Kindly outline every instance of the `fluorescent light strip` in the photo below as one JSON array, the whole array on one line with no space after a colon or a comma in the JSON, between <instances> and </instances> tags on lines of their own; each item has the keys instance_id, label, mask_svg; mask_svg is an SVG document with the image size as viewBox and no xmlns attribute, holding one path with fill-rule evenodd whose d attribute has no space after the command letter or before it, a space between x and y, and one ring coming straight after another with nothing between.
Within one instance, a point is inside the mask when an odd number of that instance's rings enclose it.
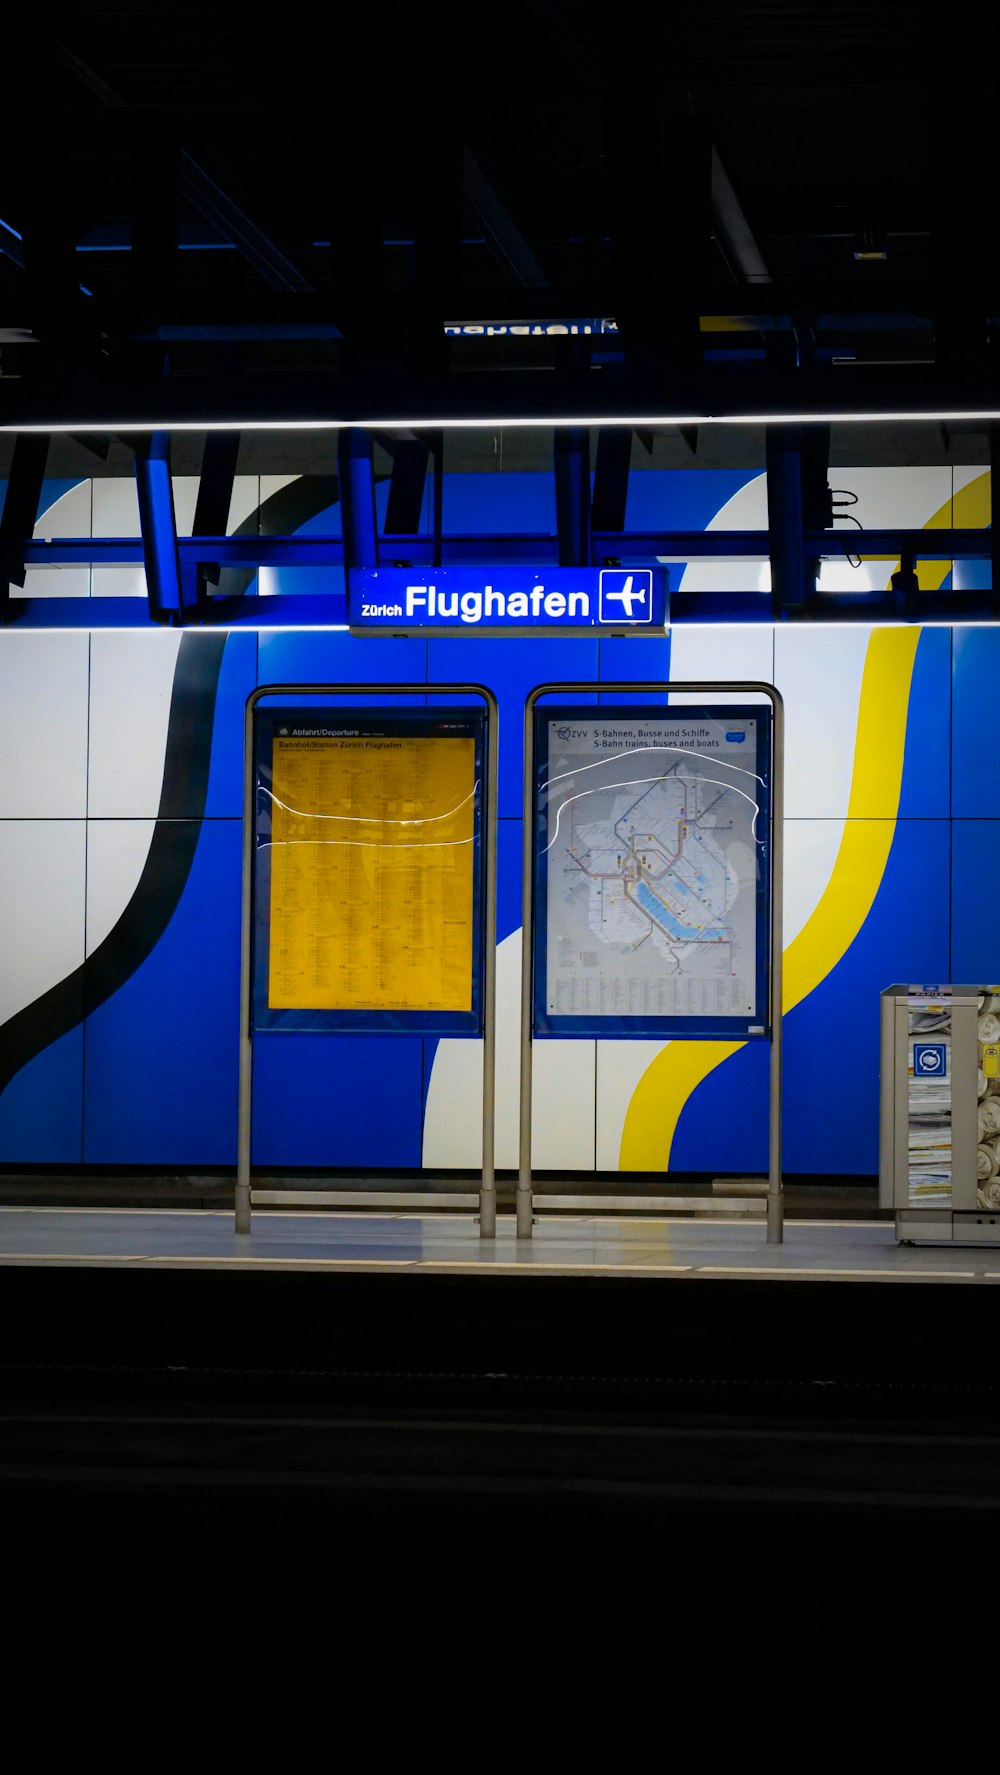
<instances>
[{"instance_id":1,"label":"fluorescent light strip","mask_svg":"<svg viewBox=\"0 0 1000 1775\"><path fill-rule=\"evenodd\" d=\"M212 632L217 633L246 632L255 634L261 631L291 633L348 632L349 624L325 624L266 622L225 623L208 621L197 626L197 632L190 623L170 628L157 624L152 626L170 633ZM80 625L29 625L19 632L34 634L78 635L82 633L126 635L147 632L141 625L110 625L81 623ZM347 686L344 695L351 689Z\"/></svg>"},{"instance_id":2,"label":"fluorescent light strip","mask_svg":"<svg viewBox=\"0 0 1000 1775\"><path fill-rule=\"evenodd\" d=\"M806 424L838 424L865 425L954 422L999 422L1000 409L966 410L903 411L733 414L677 414L506 416L436 418L401 416L367 416L345 419L247 419L235 417L224 420L119 419L62 421L51 423L0 423L0 434L35 433L49 435L114 433L244 431L279 432L338 431L344 429L478 430L625 427L645 429L702 426L764 426Z\"/></svg>"},{"instance_id":3,"label":"fluorescent light strip","mask_svg":"<svg viewBox=\"0 0 1000 1775\"><path fill-rule=\"evenodd\" d=\"M933 627L954 630L982 627L996 631L996 622L988 619L942 618L915 618L911 620L885 617L872 617L854 622L812 621L808 623L809 633L819 629L841 632L846 628ZM188 623L166 632L240 633L276 633L313 634L321 632L348 632L349 624L285 623L274 621L227 623L209 620L193 629ZM55 635L104 634L133 634L147 632L141 625L125 626L81 623L77 626L29 624L22 633ZM696 620L667 623L666 635L700 629L715 633L727 627L744 633L778 626L766 618L735 622L716 623ZM601 684L595 681L594 690L601 691Z\"/></svg>"}]
</instances>

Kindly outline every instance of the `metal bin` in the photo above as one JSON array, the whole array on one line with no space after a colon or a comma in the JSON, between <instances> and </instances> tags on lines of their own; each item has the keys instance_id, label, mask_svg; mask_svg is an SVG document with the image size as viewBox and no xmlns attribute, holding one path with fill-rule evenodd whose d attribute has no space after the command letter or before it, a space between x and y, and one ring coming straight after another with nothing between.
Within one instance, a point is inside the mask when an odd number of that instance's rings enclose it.
<instances>
[{"instance_id":1,"label":"metal bin","mask_svg":"<svg viewBox=\"0 0 1000 1775\"><path fill-rule=\"evenodd\" d=\"M881 993L880 1205L894 1210L897 1241L1000 1243L1000 986L892 984Z\"/></svg>"}]
</instances>

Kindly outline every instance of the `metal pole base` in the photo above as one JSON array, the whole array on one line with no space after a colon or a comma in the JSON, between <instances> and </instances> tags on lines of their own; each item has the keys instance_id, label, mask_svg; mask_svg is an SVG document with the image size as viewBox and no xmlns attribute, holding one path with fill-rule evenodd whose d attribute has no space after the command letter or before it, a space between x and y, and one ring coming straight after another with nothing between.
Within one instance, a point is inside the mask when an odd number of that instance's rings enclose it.
<instances>
[{"instance_id":1,"label":"metal pole base","mask_svg":"<svg viewBox=\"0 0 1000 1775\"><path fill-rule=\"evenodd\" d=\"M530 1186L524 1187L518 1184L516 1200L516 1236L518 1240L531 1238L533 1230L533 1198Z\"/></svg>"},{"instance_id":2,"label":"metal pole base","mask_svg":"<svg viewBox=\"0 0 1000 1775\"><path fill-rule=\"evenodd\" d=\"M783 1198L781 1192L769 1194L767 1198L767 1232L766 1241L768 1245L783 1243Z\"/></svg>"},{"instance_id":3,"label":"metal pole base","mask_svg":"<svg viewBox=\"0 0 1000 1775\"><path fill-rule=\"evenodd\" d=\"M249 1235L251 1231L251 1194L249 1184L241 1184L236 1185L235 1206L235 1231L238 1235L243 1234Z\"/></svg>"},{"instance_id":4,"label":"metal pole base","mask_svg":"<svg viewBox=\"0 0 1000 1775\"><path fill-rule=\"evenodd\" d=\"M490 1188L481 1190L480 1201L479 1228L479 1235L481 1239L496 1239L496 1196L495 1189Z\"/></svg>"}]
</instances>

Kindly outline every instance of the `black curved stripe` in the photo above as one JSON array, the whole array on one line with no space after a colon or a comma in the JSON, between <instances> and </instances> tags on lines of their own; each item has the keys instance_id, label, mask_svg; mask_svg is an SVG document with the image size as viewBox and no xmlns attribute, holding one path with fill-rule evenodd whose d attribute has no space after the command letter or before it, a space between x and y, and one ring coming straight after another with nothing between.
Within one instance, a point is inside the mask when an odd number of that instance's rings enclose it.
<instances>
[{"instance_id":1,"label":"black curved stripe","mask_svg":"<svg viewBox=\"0 0 1000 1775\"><path fill-rule=\"evenodd\" d=\"M77 969L4 1024L0 1040L0 1091L25 1064L113 995L149 956L173 916L190 874L207 796L216 701L226 635L184 634L181 639L174 675L159 807L151 846L135 892L114 927L90 957Z\"/></svg>"}]
</instances>

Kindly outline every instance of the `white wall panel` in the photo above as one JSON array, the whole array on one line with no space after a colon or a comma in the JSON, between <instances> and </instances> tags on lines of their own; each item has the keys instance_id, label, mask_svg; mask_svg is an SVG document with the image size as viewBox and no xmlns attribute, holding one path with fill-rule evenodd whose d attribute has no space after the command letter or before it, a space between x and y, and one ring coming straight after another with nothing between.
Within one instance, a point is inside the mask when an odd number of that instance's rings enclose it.
<instances>
[{"instance_id":1,"label":"white wall panel","mask_svg":"<svg viewBox=\"0 0 1000 1775\"><path fill-rule=\"evenodd\" d=\"M86 949L88 956L102 943L117 923L135 891L147 859L155 827L155 820L92 820L88 822L86 902Z\"/></svg>"},{"instance_id":2,"label":"white wall panel","mask_svg":"<svg viewBox=\"0 0 1000 1775\"><path fill-rule=\"evenodd\" d=\"M260 486L260 477L256 475L237 475L234 479L233 489L227 526L227 534L231 534L236 530L258 509L261 497Z\"/></svg>"},{"instance_id":3,"label":"white wall panel","mask_svg":"<svg viewBox=\"0 0 1000 1775\"><path fill-rule=\"evenodd\" d=\"M5 1020L31 1003L83 963L84 940L85 822L58 820L0 821L0 902L4 912L0 924L0 1020Z\"/></svg>"},{"instance_id":4,"label":"white wall panel","mask_svg":"<svg viewBox=\"0 0 1000 1775\"><path fill-rule=\"evenodd\" d=\"M97 536L139 536L139 496L135 490L135 479L130 476L115 476L108 479L95 479L92 500L92 535ZM178 536L191 536L200 481L198 474L173 474L171 481ZM261 478L256 474L238 474L233 480L233 498L229 504L229 521L226 531L233 531L258 508L261 497ZM294 480L296 476L267 476L276 488Z\"/></svg>"},{"instance_id":5,"label":"white wall panel","mask_svg":"<svg viewBox=\"0 0 1000 1775\"><path fill-rule=\"evenodd\" d=\"M68 537L89 537L91 533L91 482L87 479L69 490L42 511L34 527L34 538L45 541ZM91 592L91 569L87 564L60 567L28 566L24 587L11 586L11 596L24 598L89 597Z\"/></svg>"},{"instance_id":6,"label":"white wall panel","mask_svg":"<svg viewBox=\"0 0 1000 1775\"><path fill-rule=\"evenodd\" d=\"M832 491L856 496L856 504L843 503L836 507L834 528L857 533L858 554L864 556L864 536L849 519L854 517L864 530L880 527L921 527L950 503L953 471L948 467L831 467L827 478ZM721 590L770 590L771 581L769 560L698 561L687 564L679 583L685 592ZM724 505L706 527L710 530L767 529L766 476L762 473L752 478ZM818 582L820 590L858 591L885 588L894 564L882 561L863 562L853 568L846 558L823 561Z\"/></svg>"},{"instance_id":7,"label":"white wall panel","mask_svg":"<svg viewBox=\"0 0 1000 1775\"><path fill-rule=\"evenodd\" d=\"M189 536L192 532L200 480L200 476L174 476L171 481L174 505L176 530L178 535Z\"/></svg>"},{"instance_id":8,"label":"white wall panel","mask_svg":"<svg viewBox=\"0 0 1000 1775\"><path fill-rule=\"evenodd\" d=\"M774 647L774 629L772 625L685 624L671 630L670 670L672 680L755 680L773 683ZM703 696L687 696L682 693L670 699L679 705L695 703L706 700Z\"/></svg>"},{"instance_id":9,"label":"white wall panel","mask_svg":"<svg viewBox=\"0 0 1000 1775\"><path fill-rule=\"evenodd\" d=\"M25 572L25 583L23 587L12 582L9 586L9 594L12 599L57 598L88 598L91 593L91 568L86 565L65 566L48 568L43 566L27 565Z\"/></svg>"},{"instance_id":10,"label":"white wall panel","mask_svg":"<svg viewBox=\"0 0 1000 1775\"><path fill-rule=\"evenodd\" d=\"M655 1058L669 1043L652 1040L598 1041L596 1063L597 1107L596 1148L596 1169L602 1172L612 1172L618 1169L623 1126L632 1097L644 1073Z\"/></svg>"},{"instance_id":11,"label":"white wall panel","mask_svg":"<svg viewBox=\"0 0 1000 1775\"><path fill-rule=\"evenodd\" d=\"M140 563L120 566L109 566L93 565L91 579L92 595L96 597L147 597L147 590L144 569Z\"/></svg>"},{"instance_id":12,"label":"white wall panel","mask_svg":"<svg viewBox=\"0 0 1000 1775\"><path fill-rule=\"evenodd\" d=\"M260 498L260 477L255 475L235 476L225 533L230 534L257 509ZM192 536L201 476L174 476L172 480L176 527L179 536Z\"/></svg>"},{"instance_id":13,"label":"white wall panel","mask_svg":"<svg viewBox=\"0 0 1000 1775\"><path fill-rule=\"evenodd\" d=\"M849 802L860 696L870 629L862 625L778 627L775 637L775 681L785 701L786 719L785 813L788 818L845 818Z\"/></svg>"},{"instance_id":14,"label":"white wall panel","mask_svg":"<svg viewBox=\"0 0 1000 1775\"><path fill-rule=\"evenodd\" d=\"M534 1043L532 1164L542 1169L576 1169L592 1171L594 1167L595 1043L590 1041L545 1040ZM481 1165L482 1086L482 1044L449 1038L438 1043L428 1091L424 1127L423 1164L429 1168L469 1168ZM518 1160L520 971L521 933L517 930L500 944L497 954L497 1074L496 1165L503 1169L517 1168Z\"/></svg>"},{"instance_id":15,"label":"white wall panel","mask_svg":"<svg viewBox=\"0 0 1000 1775\"><path fill-rule=\"evenodd\" d=\"M86 633L7 632L0 636L0 792L0 818L82 818L86 812L87 711L89 638Z\"/></svg>"},{"instance_id":16,"label":"white wall panel","mask_svg":"<svg viewBox=\"0 0 1000 1775\"><path fill-rule=\"evenodd\" d=\"M43 508L34 526L34 535L36 539L47 540L58 538L89 537L92 533L92 482L88 479L80 482Z\"/></svg>"},{"instance_id":17,"label":"white wall panel","mask_svg":"<svg viewBox=\"0 0 1000 1775\"><path fill-rule=\"evenodd\" d=\"M950 503L952 494L952 470L950 466L911 466L907 467L830 467L828 478L836 504L838 491L857 494L857 504L839 506L840 510L850 512L865 529L880 527L921 527ZM834 528L854 530L856 526L839 522ZM864 554L864 537L859 534L859 553ZM881 563L886 575L881 582L884 587L890 563Z\"/></svg>"},{"instance_id":18,"label":"white wall panel","mask_svg":"<svg viewBox=\"0 0 1000 1775\"><path fill-rule=\"evenodd\" d=\"M137 492L134 477L97 478L93 482L93 533L95 537L140 537L140 525ZM96 597L147 597L143 565L106 566L97 561L92 568L92 595Z\"/></svg>"},{"instance_id":19,"label":"white wall panel","mask_svg":"<svg viewBox=\"0 0 1000 1775\"><path fill-rule=\"evenodd\" d=\"M95 482L95 534L110 536L139 536L139 517L134 481L116 480ZM146 597L148 592L142 564L110 566L96 564L92 570L91 588L93 596L114 597ZM248 475L235 477L226 533L231 534L257 510L260 498L260 476ZM172 477L177 530L178 536L188 536L192 533L199 483L199 477ZM295 477L271 477L278 486Z\"/></svg>"},{"instance_id":20,"label":"white wall panel","mask_svg":"<svg viewBox=\"0 0 1000 1775\"><path fill-rule=\"evenodd\" d=\"M93 818L153 818L158 811L174 671L181 638L178 630L146 632L95 632L92 636L89 811Z\"/></svg>"},{"instance_id":21,"label":"white wall panel","mask_svg":"<svg viewBox=\"0 0 1000 1775\"><path fill-rule=\"evenodd\" d=\"M533 1110L532 1163L540 1169L593 1171L595 1164L596 1041L545 1039L533 1043ZM515 1135L508 1149L515 1155L497 1160L502 1166L516 1165L516 1123L513 1117L503 1124ZM519 1077L511 1081L514 1103L519 1103Z\"/></svg>"},{"instance_id":22,"label":"white wall panel","mask_svg":"<svg viewBox=\"0 0 1000 1775\"><path fill-rule=\"evenodd\" d=\"M845 820L785 820L783 919L783 945L786 949L806 924L828 885L843 837Z\"/></svg>"},{"instance_id":23,"label":"white wall panel","mask_svg":"<svg viewBox=\"0 0 1000 1775\"><path fill-rule=\"evenodd\" d=\"M767 591L770 587L770 567L768 558L760 560L705 560L690 562L685 566L678 584L686 592L726 590L745 591ZM753 477L726 502L706 526L707 530L746 529L767 531L767 507L766 478L763 472ZM671 584L675 583L675 568L671 574Z\"/></svg>"},{"instance_id":24,"label":"white wall panel","mask_svg":"<svg viewBox=\"0 0 1000 1775\"><path fill-rule=\"evenodd\" d=\"M858 556L865 556L863 530L881 527L923 527L944 508L949 524L952 489L952 468L923 467L830 468L828 480L834 494L835 510L849 513L863 527L860 531L842 518L834 523L837 530L855 530ZM861 559L860 567L845 559L823 561L817 583L820 591L855 592L866 589L885 590L897 562ZM839 493L856 494L857 504L837 506L837 497Z\"/></svg>"},{"instance_id":25,"label":"white wall panel","mask_svg":"<svg viewBox=\"0 0 1000 1775\"><path fill-rule=\"evenodd\" d=\"M424 1167L468 1169L481 1165L483 1050L481 1041L444 1038L437 1042L426 1099L423 1132L422 1161Z\"/></svg>"},{"instance_id":26,"label":"white wall panel","mask_svg":"<svg viewBox=\"0 0 1000 1775\"><path fill-rule=\"evenodd\" d=\"M96 537L138 537L141 532L136 484L134 476L96 477L92 484L92 534Z\"/></svg>"}]
</instances>

